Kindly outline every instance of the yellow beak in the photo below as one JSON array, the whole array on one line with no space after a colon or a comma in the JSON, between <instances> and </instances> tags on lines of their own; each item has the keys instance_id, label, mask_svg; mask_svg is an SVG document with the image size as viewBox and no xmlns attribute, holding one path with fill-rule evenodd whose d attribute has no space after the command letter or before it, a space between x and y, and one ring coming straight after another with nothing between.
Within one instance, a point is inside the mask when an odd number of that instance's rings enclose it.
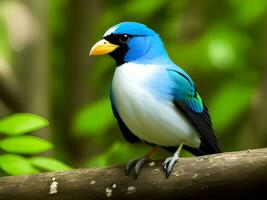
<instances>
[{"instance_id":1,"label":"yellow beak","mask_svg":"<svg viewBox=\"0 0 267 200\"><path fill-rule=\"evenodd\" d=\"M104 39L103 39L99 41L92 47L90 51L89 56L100 55L107 54L113 51L120 46L118 45L116 45L111 43Z\"/></svg>"}]
</instances>

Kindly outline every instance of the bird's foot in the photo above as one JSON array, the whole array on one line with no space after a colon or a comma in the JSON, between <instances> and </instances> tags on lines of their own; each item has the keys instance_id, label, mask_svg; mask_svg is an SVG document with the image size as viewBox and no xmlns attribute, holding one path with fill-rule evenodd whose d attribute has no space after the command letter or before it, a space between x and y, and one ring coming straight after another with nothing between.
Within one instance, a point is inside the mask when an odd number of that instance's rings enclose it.
<instances>
[{"instance_id":1,"label":"bird's foot","mask_svg":"<svg viewBox=\"0 0 267 200\"><path fill-rule=\"evenodd\" d=\"M163 170L165 173L166 178L168 178L170 175L175 164L179 158L179 154L177 152L171 157L169 157L164 161L163 166Z\"/></svg>"},{"instance_id":2,"label":"bird's foot","mask_svg":"<svg viewBox=\"0 0 267 200\"><path fill-rule=\"evenodd\" d=\"M126 175L128 176L130 172L133 168L134 171L132 172L134 173L133 176L135 180L138 177L140 170L145 163L151 159L147 156L142 156L142 157L132 160L131 160L126 164L125 171Z\"/></svg>"}]
</instances>

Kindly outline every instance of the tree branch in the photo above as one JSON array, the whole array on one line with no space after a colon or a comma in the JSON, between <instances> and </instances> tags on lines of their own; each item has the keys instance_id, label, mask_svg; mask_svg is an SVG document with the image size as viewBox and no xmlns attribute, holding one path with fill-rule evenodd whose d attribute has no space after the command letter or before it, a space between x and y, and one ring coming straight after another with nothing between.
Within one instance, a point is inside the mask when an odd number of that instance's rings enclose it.
<instances>
[{"instance_id":1,"label":"tree branch","mask_svg":"<svg viewBox=\"0 0 267 200\"><path fill-rule=\"evenodd\" d=\"M141 172L141 173L136 181L131 177L127 177L124 173L124 165L104 168L86 169L80 169L63 172L49 173L44 173L33 175L6 177L0 178L0 199L6 199L10 200L17 199L23 200L56 199L78 200L105 199L169 199L200 199L210 197L216 199L235 198L239 199L243 197L247 198L251 197L255 198L260 194L265 194L265 189L267 185L267 148L259 149L197 157L180 159L176 165L171 176L167 180L162 172L161 165L162 161L157 161L154 166L147 165Z\"/></svg>"}]
</instances>

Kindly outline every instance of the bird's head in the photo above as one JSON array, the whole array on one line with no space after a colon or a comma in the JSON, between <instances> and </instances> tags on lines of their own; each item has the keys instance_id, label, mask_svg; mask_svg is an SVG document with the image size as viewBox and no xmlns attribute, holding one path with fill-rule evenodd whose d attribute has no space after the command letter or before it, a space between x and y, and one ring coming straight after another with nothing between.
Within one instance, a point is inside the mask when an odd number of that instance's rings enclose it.
<instances>
[{"instance_id":1,"label":"bird's head","mask_svg":"<svg viewBox=\"0 0 267 200\"><path fill-rule=\"evenodd\" d=\"M144 63L152 60L157 57L167 55L162 42L158 34L143 24L135 22L123 22L112 27L105 32L103 39L96 43L91 49L89 55L99 55L108 54L115 59L118 66L127 62L135 61L136 62L140 61Z\"/></svg>"}]
</instances>

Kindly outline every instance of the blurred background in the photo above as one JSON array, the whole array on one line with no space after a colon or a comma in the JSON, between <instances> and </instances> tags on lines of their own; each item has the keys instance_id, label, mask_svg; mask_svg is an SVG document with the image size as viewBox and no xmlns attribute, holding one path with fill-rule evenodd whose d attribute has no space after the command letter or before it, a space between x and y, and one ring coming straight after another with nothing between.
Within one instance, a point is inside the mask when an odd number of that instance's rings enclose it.
<instances>
[{"instance_id":1,"label":"blurred background","mask_svg":"<svg viewBox=\"0 0 267 200\"><path fill-rule=\"evenodd\" d=\"M132 145L128 144L122 137L112 113L109 101L109 89L115 67L114 61L109 56L89 57L88 52L92 45L101 38L104 32L113 25L123 21L136 21L146 24L160 34L173 61L189 73L195 82L204 101L209 108L213 120L214 128L220 144L224 151L233 151L267 146L267 33L267 0L227 0L223 1L203 0L196 1L190 0L135 0L127 1L119 0L115 1L101 0L96 1L76 0L0 0L0 118L19 112L35 113L49 120L50 126L33 133L38 136L51 141L55 147L49 154L74 167L81 167L104 166L123 162L141 155L150 148L144 144ZM167 154L163 151L156 158L163 158Z\"/></svg>"}]
</instances>

